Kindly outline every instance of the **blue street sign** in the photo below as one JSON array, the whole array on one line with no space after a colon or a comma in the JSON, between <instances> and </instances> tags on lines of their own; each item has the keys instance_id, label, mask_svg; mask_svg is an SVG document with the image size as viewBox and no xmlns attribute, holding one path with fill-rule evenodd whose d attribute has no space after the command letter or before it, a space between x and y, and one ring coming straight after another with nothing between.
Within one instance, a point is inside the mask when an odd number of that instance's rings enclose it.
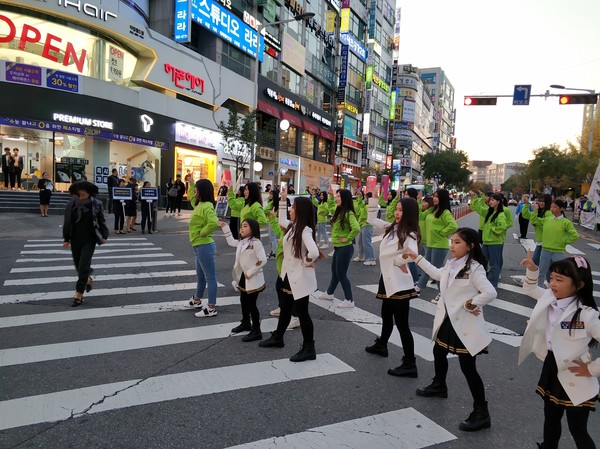
<instances>
[{"instance_id":1,"label":"blue street sign","mask_svg":"<svg viewBox=\"0 0 600 449\"><path fill-rule=\"evenodd\" d=\"M515 85L513 96L513 105L529 105L530 96L531 92L531 85Z\"/></svg>"}]
</instances>

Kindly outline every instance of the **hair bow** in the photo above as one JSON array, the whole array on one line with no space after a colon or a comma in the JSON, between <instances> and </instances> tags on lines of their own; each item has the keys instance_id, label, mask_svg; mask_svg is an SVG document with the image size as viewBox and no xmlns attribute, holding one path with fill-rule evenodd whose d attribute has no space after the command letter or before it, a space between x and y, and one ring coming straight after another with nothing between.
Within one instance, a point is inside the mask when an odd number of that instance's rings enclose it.
<instances>
[{"instance_id":1,"label":"hair bow","mask_svg":"<svg viewBox=\"0 0 600 449\"><path fill-rule=\"evenodd\" d=\"M580 256L574 256L573 258L578 268L582 268L587 269L588 267L587 261L586 261L584 257Z\"/></svg>"}]
</instances>

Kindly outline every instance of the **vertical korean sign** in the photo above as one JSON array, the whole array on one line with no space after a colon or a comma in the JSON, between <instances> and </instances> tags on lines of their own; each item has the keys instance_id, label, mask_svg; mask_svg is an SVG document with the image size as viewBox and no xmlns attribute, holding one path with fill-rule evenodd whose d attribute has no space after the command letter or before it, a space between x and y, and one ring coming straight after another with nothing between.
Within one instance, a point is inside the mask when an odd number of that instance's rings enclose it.
<instances>
[{"instance_id":1,"label":"vertical korean sign","mask_svg":"<svg viewBox=\"0 0 600 449\"><path fill-rule=\"evenodd\" d=\"M189 0L176 0L175 7L174 32L174 40L177 42L190 42L191 38L191 20L190 9L191 5Z\"/></svg>"}]
</instances>

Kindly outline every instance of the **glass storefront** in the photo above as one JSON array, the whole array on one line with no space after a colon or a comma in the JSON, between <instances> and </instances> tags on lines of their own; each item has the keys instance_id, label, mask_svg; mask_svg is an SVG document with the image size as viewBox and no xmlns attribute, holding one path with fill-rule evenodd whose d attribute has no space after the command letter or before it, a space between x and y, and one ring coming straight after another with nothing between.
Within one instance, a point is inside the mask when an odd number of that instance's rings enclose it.
<instances>
[{"instance_id":1,"label":"glass storefront","mask_svg":"<svg viewBox=\"0 0 600 449\"><path fill-rule=\"evenodd\" d=\"M215 185L215 189L218 189L217 180L217 155L215 151L194 149L178 145L175 148L175 171L173 174L173 180L179 173L184 181L187 175L191 175L191 181L195 183L199 179L208 179Z\"/></svg>"}]
</instances>

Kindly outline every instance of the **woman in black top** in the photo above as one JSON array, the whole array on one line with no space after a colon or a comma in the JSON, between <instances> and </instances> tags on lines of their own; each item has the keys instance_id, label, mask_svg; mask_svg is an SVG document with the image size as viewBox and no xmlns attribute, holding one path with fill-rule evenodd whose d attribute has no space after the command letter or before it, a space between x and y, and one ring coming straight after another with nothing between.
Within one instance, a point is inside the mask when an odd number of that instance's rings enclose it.
<instances>
[{"instance_id":1,"label":"woman in black top","mask_svg":"<svg viewBox=\"0 0 600 449\"><path fill-rule=\"evenodd\" d=\"M52 181L48 177L48 173L43 171L42 178L38 182L39 197L40 203L40 212L42 217L47 217L49 205L52 193L53 186Z\"/></svg>"},{"instance_id":2,"label":"woman in black top","mask_svg":"<svg viewBox=\"0 0 600 449\"><path fill-rule=\"evenodd\" d=\"M80 181L70 185L69 192L75 197L70 200L65 209L63 231L63 248L71 250L73 259L78 275L75 294L72 306L76 307L82 304L84 291L89 292L92 288L92 275L91 263L96 244L104 244L108 237L108 230L105 223L101 200L94 198L98 193L98 187L87 181Z\"/></svg>"}]
</instances>

